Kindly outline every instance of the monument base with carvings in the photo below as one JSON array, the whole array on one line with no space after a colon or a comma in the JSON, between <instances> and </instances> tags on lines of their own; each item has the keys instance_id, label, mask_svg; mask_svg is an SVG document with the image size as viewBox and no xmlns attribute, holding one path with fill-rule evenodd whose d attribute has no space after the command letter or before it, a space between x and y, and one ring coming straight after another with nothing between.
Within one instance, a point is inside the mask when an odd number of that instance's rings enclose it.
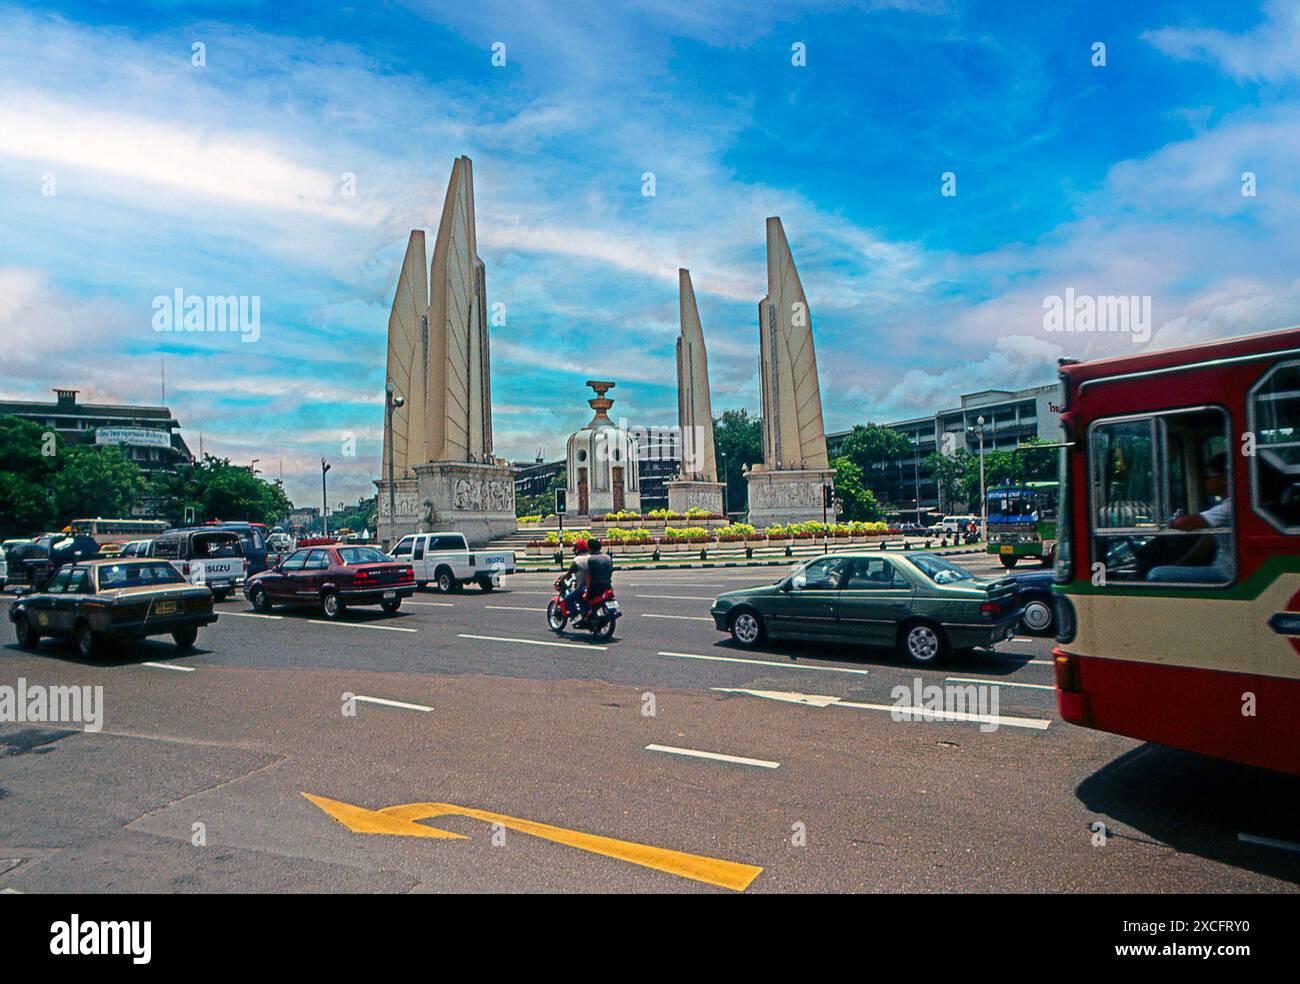
<instances>
[{"instance_id":1,"label":"monument base with carvings","mask_svg":"<svg viewBox=\"0 0 1300 984\"><path fill-rule=\"evenodd\" d=\"M418 531L419 503L417 480L413 478L394 480L393 497L397 523L389 523L389 483L385 480L376 480L377 499L376 537L385 548L390 547L403 536Z\"/></svg>"},{"instance_id":2,"label":"monument base with carvings","mask_svg":"<svg viewBox=\"0 0 1300 984\"><path fill-rule=\"evenodd\" d=\"M756 466L747 474L749 501L749 523L760 529L776 524L810 521L821 521L823 517L823 486L834 484L835 469L784 470L768 471Z\"/></svg>"},{"instance_id":3,"label":"monument base with carvings","mask_svg":"<svg viewBox=\"0 0 1300 984\"><path fill-rule=\"evenodd\" d=\"M514 472L509 466L466 462L440 461L415 466L419 512L418 523L421 531L449 531L463 533L471 547L479 547L516 531Z\"/></svg>"},{"instance_id":4,"label":"monument base with carvings","mask_svg":"<svg viewBox=\"0 0 1300 984\"><path fill-rule=\"evenodd\" d=\"M723 490L724 486L720 483L690 480L674 480L666 483L668 498L668 507L671 511L683 513L692 508L703 509L712 514L721 514L723 510Z\"/></svg>"}]
</instances>

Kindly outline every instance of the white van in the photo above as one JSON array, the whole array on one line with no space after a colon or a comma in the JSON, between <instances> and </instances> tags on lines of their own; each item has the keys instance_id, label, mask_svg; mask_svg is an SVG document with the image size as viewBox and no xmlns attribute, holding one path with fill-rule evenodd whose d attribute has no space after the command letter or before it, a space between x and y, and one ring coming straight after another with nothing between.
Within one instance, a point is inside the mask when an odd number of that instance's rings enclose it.
<instances>
[{"instance_id":1,"label":"white van","mask_svg":"<svg viewBox=\"0 0 1300 984\"><path fill-rule=\"evenodd\" d=\"M955 515L945 516L942 521L941 525L945 533L952 533L963 532L967 530L971 522L979 523L979 517L970 514L966 515Z\"/></svg>"},{"instance_id":2,"label":"white van","mask_svg":"<svg viewBox=\"0 0 1300 984\"><path fill-rule=\"evenodd\" d=\"M160 535L149 543L148 556L168 560L191 583L208 585L216 602L224 601L245 578L247 570L241 538L237 532L211 527L196 527L170 530Z\"/></svg>"},{"instance_id":3,"label":"white van","mask_svg":"<svg viewBox=\"0 0 1300 984\"><path fill-rule=\"evenodd\" d=\"M471 551L463 535L455 532L434 532L413 534L403 537L389 553L394 559L411 563L417 587L432 583L442 592L449 592L472 580L483 590L489 592L500 585L502 576L515 573L516 559L513 551Z\"/></svg>"}]
</instances>

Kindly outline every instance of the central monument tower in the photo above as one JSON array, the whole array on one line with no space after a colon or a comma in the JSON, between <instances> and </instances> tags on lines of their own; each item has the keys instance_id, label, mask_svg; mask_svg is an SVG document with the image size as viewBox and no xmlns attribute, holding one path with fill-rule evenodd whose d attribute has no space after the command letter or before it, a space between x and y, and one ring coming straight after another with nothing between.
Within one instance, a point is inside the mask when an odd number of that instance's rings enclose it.
<instances>
[{"instance_id":1,"label":"central monument tower","mask_svg":"<svg viewBox=\"0 0 1300 984\"><path fill-rule=\"evenodd\" d=\"M768 294L759 304L760 346L764 461L748 470L750 522L757 526L822 519L824 487L832 484L835 472L829 466L809 306L779 216L766 219Z\"/></svg>"},{"instance_id":2,"label":"central monument tower","mask_svg":"<svg viewBox=\"0 0 1300 984\"><path fill-rule=\"evenodd\" d=\"M493 455L485 265L477 255L472 164L464 155L454 162L426 279L424 232L412 230L389 319L387 387L402 404L393 408L385 432L383 476L378 482L378 526L382 539L389 543L410 532L444 529L462 532L475 547L515 530L513 471ZM394 514L389 516L389 468L393 477Z\"/></svg>"},{"instance_id":3,"label":"central monument tower","mask_svg":"<svg viewBox=\"0 0 1300 984\"><path fill-rule=\"evenodd\" d=\"M701 508L716 514L722 513L724 504L723 485L718 482L706 351L700 318L689 270L679 269L680 336L677 341L678 424L681 467L677 477L666 484L669 508L674 511L684 513L691 508Z\"/></svg>"}]
</instances>

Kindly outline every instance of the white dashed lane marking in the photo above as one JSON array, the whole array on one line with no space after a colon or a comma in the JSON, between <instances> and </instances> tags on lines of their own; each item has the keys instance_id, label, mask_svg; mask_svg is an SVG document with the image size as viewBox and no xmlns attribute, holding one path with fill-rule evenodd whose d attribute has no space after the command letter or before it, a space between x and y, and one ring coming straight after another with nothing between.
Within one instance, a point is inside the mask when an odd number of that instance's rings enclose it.
<instances>
[{"instance_id":1,"label":"white dashed lane marking","mask_svg":"<svg viewBox=\"0 0 1300 984\"><path fill-rule=\"evenodd\" d=\"M691 757L742 765L771 769L779 768L779 762L683 748L654 744L646 745L646 750L687 757Z\"/></svg>"}]
</instances>

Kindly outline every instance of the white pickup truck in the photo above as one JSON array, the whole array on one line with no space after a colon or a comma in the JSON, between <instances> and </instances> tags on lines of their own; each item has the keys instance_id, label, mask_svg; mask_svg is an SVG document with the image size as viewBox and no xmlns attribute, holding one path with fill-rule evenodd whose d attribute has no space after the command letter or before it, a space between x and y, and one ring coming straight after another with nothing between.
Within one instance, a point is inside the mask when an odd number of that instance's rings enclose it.
<instances>
[{"instance_id":1,"label":"white pickup truck","mask_svg":"<svg viewBox=\"0 0 1300 984\"><path fill-rule=\"evenodd\" d=\"M441 592L450 592L471 581L477 583L483 591L490 591L499 585L503 575L515 573L516 561L514 551L471 551L462 534L451 532L432 532L407 535L398 541L389 553L394 559L407 562L412 565L417 586L422 587L431 583Z\"/></svg>"}]
</instances>

